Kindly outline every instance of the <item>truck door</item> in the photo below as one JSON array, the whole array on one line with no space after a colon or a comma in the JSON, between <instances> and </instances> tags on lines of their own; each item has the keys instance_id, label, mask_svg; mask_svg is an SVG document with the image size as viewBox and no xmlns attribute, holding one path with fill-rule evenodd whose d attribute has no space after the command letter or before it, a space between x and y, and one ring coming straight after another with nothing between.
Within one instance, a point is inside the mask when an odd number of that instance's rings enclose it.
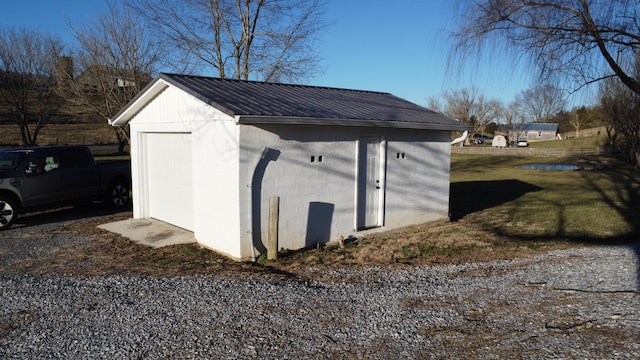
<instances>
[{"instance_id":1,"label":"truck door","mask_svg":"<svg viewBox=\"0 0 640 360\"><path fill-rule=\"evenodd\" d=\"M61 149L57 151L60 162L60 176L67 186L63 190L64 198L68 200L89 198L94 197L100 194L100 176L96 165L93 159L86 149L82 148L76 149Z\"/></svg>"},{"instance_id":2,"label":"truck door","mask_svg":"<svg viewBox=\"0 0 640 360\"><path fill-rule=\"evenodd\" d=\"M52 203L64 200L65 184L58 170L59 166L59 160L56 154L52 152L37 153L31 157L23 170L25 174L23 181L23 195L25 206L31 206Z\"/></svg>"}]
</instances>

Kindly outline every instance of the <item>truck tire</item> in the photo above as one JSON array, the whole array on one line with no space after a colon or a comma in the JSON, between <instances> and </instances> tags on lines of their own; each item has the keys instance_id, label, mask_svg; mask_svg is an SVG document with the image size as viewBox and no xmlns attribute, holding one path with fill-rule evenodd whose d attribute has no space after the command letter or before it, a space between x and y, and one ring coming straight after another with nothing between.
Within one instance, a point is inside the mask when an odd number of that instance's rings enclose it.
<instances>
[{"instance_id":1,"label":"truck tire","mask_svg":"<svg viewBox=\"0 0 640 360\"><path fill-rule=\"evenodd\" d=\"M109 204L115 207L123 207L129 204L130 200L130 193L129 186L123 181L114 181L109 188L108 197Z\"/></svg>"},{"instance_id":2,"label":"truck tire","mask_svg":"<svg viewBox=\"0 0 640 360\"><path fill-rule=\"evenodd\" d=\"M6 196L0 195L0 230L5 230L11 227L15 220L17 216L17 208L14 202L11 198Z\"/></svg>"}]
</instances>

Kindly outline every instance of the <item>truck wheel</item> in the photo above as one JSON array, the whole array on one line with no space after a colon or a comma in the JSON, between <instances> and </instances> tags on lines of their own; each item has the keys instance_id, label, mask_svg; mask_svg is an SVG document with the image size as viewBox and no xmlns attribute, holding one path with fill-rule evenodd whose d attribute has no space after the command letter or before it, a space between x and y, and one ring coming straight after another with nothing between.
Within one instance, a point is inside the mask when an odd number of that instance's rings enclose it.
<instances>
[{"instance_id":1,"label":"truck wheel","mask_svg":"<svg viewBox=\"0 0 640 360\"><path fill-rule=\"evenodd\" d=\"M0 196L0 230L4 230L9 228L14 222L17 216L16 207L13 201L9 198L4 197Z\"/></svg>"},{"instance_id":2,"label":"truck wheel","mask_svg":"<svg viewBox=\"0 0 640 360\"><path fill-rule=\"evenodd\" d=\"M109 200L112 205L116 207L122 207L128 204L130 200L129 189L125 182L117 181L112 184L109 191Z\"/></svg>"}]
</instances>

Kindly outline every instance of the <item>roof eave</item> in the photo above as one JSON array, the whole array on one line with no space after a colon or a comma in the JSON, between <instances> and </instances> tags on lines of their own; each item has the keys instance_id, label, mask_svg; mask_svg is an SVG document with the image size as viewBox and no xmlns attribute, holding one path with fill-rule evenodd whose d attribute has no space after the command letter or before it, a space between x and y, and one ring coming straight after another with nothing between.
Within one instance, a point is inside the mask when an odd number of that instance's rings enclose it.
<instances>
[{"instance_id":1,"label":"roof eave","mask_svg":"<svg viewBox=\"0 0 640 360\"><path fill-rule=\"evenodd\" d=\"M112 118L108 120L109 125L114 126L126 126L132 118L153 99L162 92L169 87L170 83L160 77L148 85L141 91L128 103Z\"/></svg>"},{"instance_id":2,"label":"roof eave","mask_svg":"<svg viewBox=\"0 0 640 360\"><path fill-rule=\"evenodd\" d=\"M308 125L331 126L377 127L388 128L420 129L427 130L454 131L459 131L470 130L469 126L462 124L450 124L428 123L382 120L341 119L331 118L320 118L288 117L256 116L250 115L241 115L236 117L237 124L254 125L262 125L266 124L281 125Z\"/></svg>"}]
</instances>

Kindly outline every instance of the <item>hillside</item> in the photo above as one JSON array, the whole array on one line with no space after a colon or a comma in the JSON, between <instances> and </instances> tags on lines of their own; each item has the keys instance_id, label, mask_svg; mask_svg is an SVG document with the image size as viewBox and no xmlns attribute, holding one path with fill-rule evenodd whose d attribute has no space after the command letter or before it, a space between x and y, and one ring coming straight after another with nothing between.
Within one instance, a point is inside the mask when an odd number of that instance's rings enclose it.
<instances>
[{"instance_id":1,"label":"hillside","mask_svg":"<svg viewBox=\"0 0 640 360\"><path fill-rule=\"evenodd\" d=\"M117 144L117 139L114 130L106 121L102 122L87 122L56 124L48 124L41 130L38 136L38 145L90 145ZM0 147L21 146L20 128L15 124L0 124Z\"/></svg>"}]
</instances>

